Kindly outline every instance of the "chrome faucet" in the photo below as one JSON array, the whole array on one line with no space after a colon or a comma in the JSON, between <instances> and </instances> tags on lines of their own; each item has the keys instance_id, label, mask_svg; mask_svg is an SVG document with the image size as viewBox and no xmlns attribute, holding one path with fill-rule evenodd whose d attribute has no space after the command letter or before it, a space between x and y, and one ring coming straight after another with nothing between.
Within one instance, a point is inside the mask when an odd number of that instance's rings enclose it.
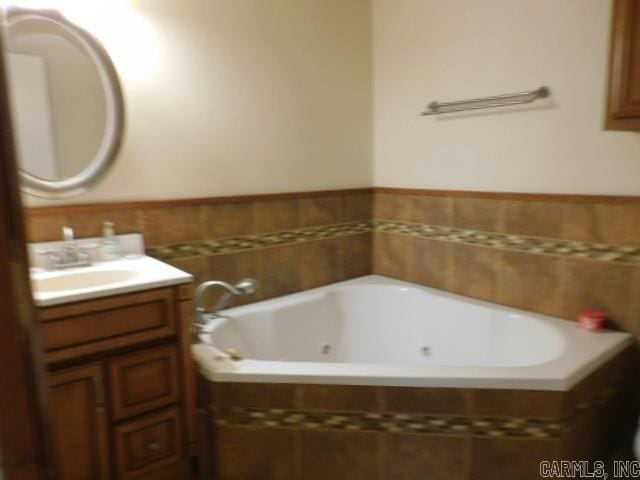
<instances>
[{"instance_id":1,"label":"chrome faucet","mask_svg":"<svg viewBox=\"0 0 640 480\"><path fill-rule=\"evenodd\" d=\"M76 244L74 236L74 230L70 227L62 227L63 239L63 244L60 249L42 250L35 253L47 256L50 260L50 267L53 269L60 269L76 267L87 266L91 264L90 256L88 252Z\"/></svg>"},{"instance_id":2,"label":"chrome faucet","mask_svg":"<svg viewBox=\"0 0 640 480\"><path fill-rule=\"evenodd\" d=\"M248 278L242 280L235 285L232 285L224 281L217 280L207 281L200 284L197 288L194 294L195 312L193 320L194 327L200 332L204 332L208 323L211 319L220 317L219 311L227 307L229 303L234 296L244 296L254 293L258 287L258 282L254 279ZM220 287L227 290L216 302L212 310L207 310L203 304L205 292L212 287Z\"/></svg>"}]
</instances>

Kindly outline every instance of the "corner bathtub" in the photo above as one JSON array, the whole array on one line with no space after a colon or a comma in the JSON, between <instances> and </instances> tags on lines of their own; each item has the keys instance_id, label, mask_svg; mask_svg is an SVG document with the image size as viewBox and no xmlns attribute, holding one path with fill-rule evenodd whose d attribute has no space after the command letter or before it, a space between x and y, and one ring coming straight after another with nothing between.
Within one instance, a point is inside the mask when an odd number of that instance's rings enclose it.
<instances>
[{"instance_id":1,"label":"corner bathtub","mask_svg":"<svg viewBox=\"0 0 640 480\"><path fill-rule=\"evenodd\" d=\"M212 382L235 382L430 387L547 390L566 391L630 345L633 338L627 333L608 331L595 333L581 330L576 323L488 303L376 275L359 278L224 311L224 317L211 320L212 332L200 335L202 343L193 346L193 353L204 376ZM234 361L228 354L231 348L243 358Z\"/></svg>"}]
</instances>

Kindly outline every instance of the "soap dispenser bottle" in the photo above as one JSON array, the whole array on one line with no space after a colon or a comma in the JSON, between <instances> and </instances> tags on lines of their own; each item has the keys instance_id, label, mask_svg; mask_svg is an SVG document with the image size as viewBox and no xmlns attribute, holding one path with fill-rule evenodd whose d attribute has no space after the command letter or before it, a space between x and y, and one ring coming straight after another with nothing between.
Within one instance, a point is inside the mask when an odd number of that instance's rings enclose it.
<instances>
[{"instance_id":1,"label":"soap dispenser bottle","mask_svg":"<svg viewBox=\"0 0 640 480\"><path fill-rule=\"evenodd\" d=\"M118 241L115 236L114 227L114 223L110 222L103 222L103 233L101 245L101 252L103 260L113 260L119 258L120 250Z\"/></svg>"}]
</instances>

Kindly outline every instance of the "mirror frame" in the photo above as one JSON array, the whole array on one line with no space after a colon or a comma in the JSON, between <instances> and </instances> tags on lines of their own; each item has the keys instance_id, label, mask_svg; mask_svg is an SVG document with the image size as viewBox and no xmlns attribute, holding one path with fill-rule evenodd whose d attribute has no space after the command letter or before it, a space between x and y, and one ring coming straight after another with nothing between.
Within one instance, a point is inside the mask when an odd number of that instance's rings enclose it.
<instances>
[{"instance_id":1,"label":"mirror frame","mask_svg":"<svg viewBox=\"0 0 640 480\"><path fill-rule=\"evenodd\" d=\"M11 26L23 21L40 21L52 23L65 31L83 48L95 66L105 93L106 113L105 131L99 148L91 162L80 172L70 177L59 180L48 180L34 176L20 169L21 189L28 194L45 198L62 198L78 195L87 191L89 187L99 181L113 164L120 149L124 135L125 115L123 92L117 72L109 55L101 43L90 33L69 20L57 10L45 9L28 9L17 7L8 7L5 11L5 34L8 38Z\"/></svg>"}]
</instances>

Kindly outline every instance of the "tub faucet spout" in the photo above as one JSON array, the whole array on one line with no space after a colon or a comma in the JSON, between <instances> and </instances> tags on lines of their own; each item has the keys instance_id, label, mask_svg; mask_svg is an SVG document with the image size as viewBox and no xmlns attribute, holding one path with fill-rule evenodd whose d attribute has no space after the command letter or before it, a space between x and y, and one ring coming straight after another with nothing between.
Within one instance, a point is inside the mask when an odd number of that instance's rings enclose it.
<instances>
[{"instance_id":1,"label":"tub faucet spout","mask_svg":"<svg viewBox=\"0 0 640 480\"><path fill-rule=\"evenodd\" d=\"M203 328L208 322L205 315L211 318L219 317L219 311L224 309L229 303L234 296L244 296L254 293L258 287L257 280L248 278L242 280L236 284L232 285L224 281L218 280L207 281L200 284L197 288L194 294L195 312L194 319L194 323ZM227 291L218 299L212 310L207 310L203 304L205 291L213 287L220 287Z\"/></svg>"}]
</instances>

